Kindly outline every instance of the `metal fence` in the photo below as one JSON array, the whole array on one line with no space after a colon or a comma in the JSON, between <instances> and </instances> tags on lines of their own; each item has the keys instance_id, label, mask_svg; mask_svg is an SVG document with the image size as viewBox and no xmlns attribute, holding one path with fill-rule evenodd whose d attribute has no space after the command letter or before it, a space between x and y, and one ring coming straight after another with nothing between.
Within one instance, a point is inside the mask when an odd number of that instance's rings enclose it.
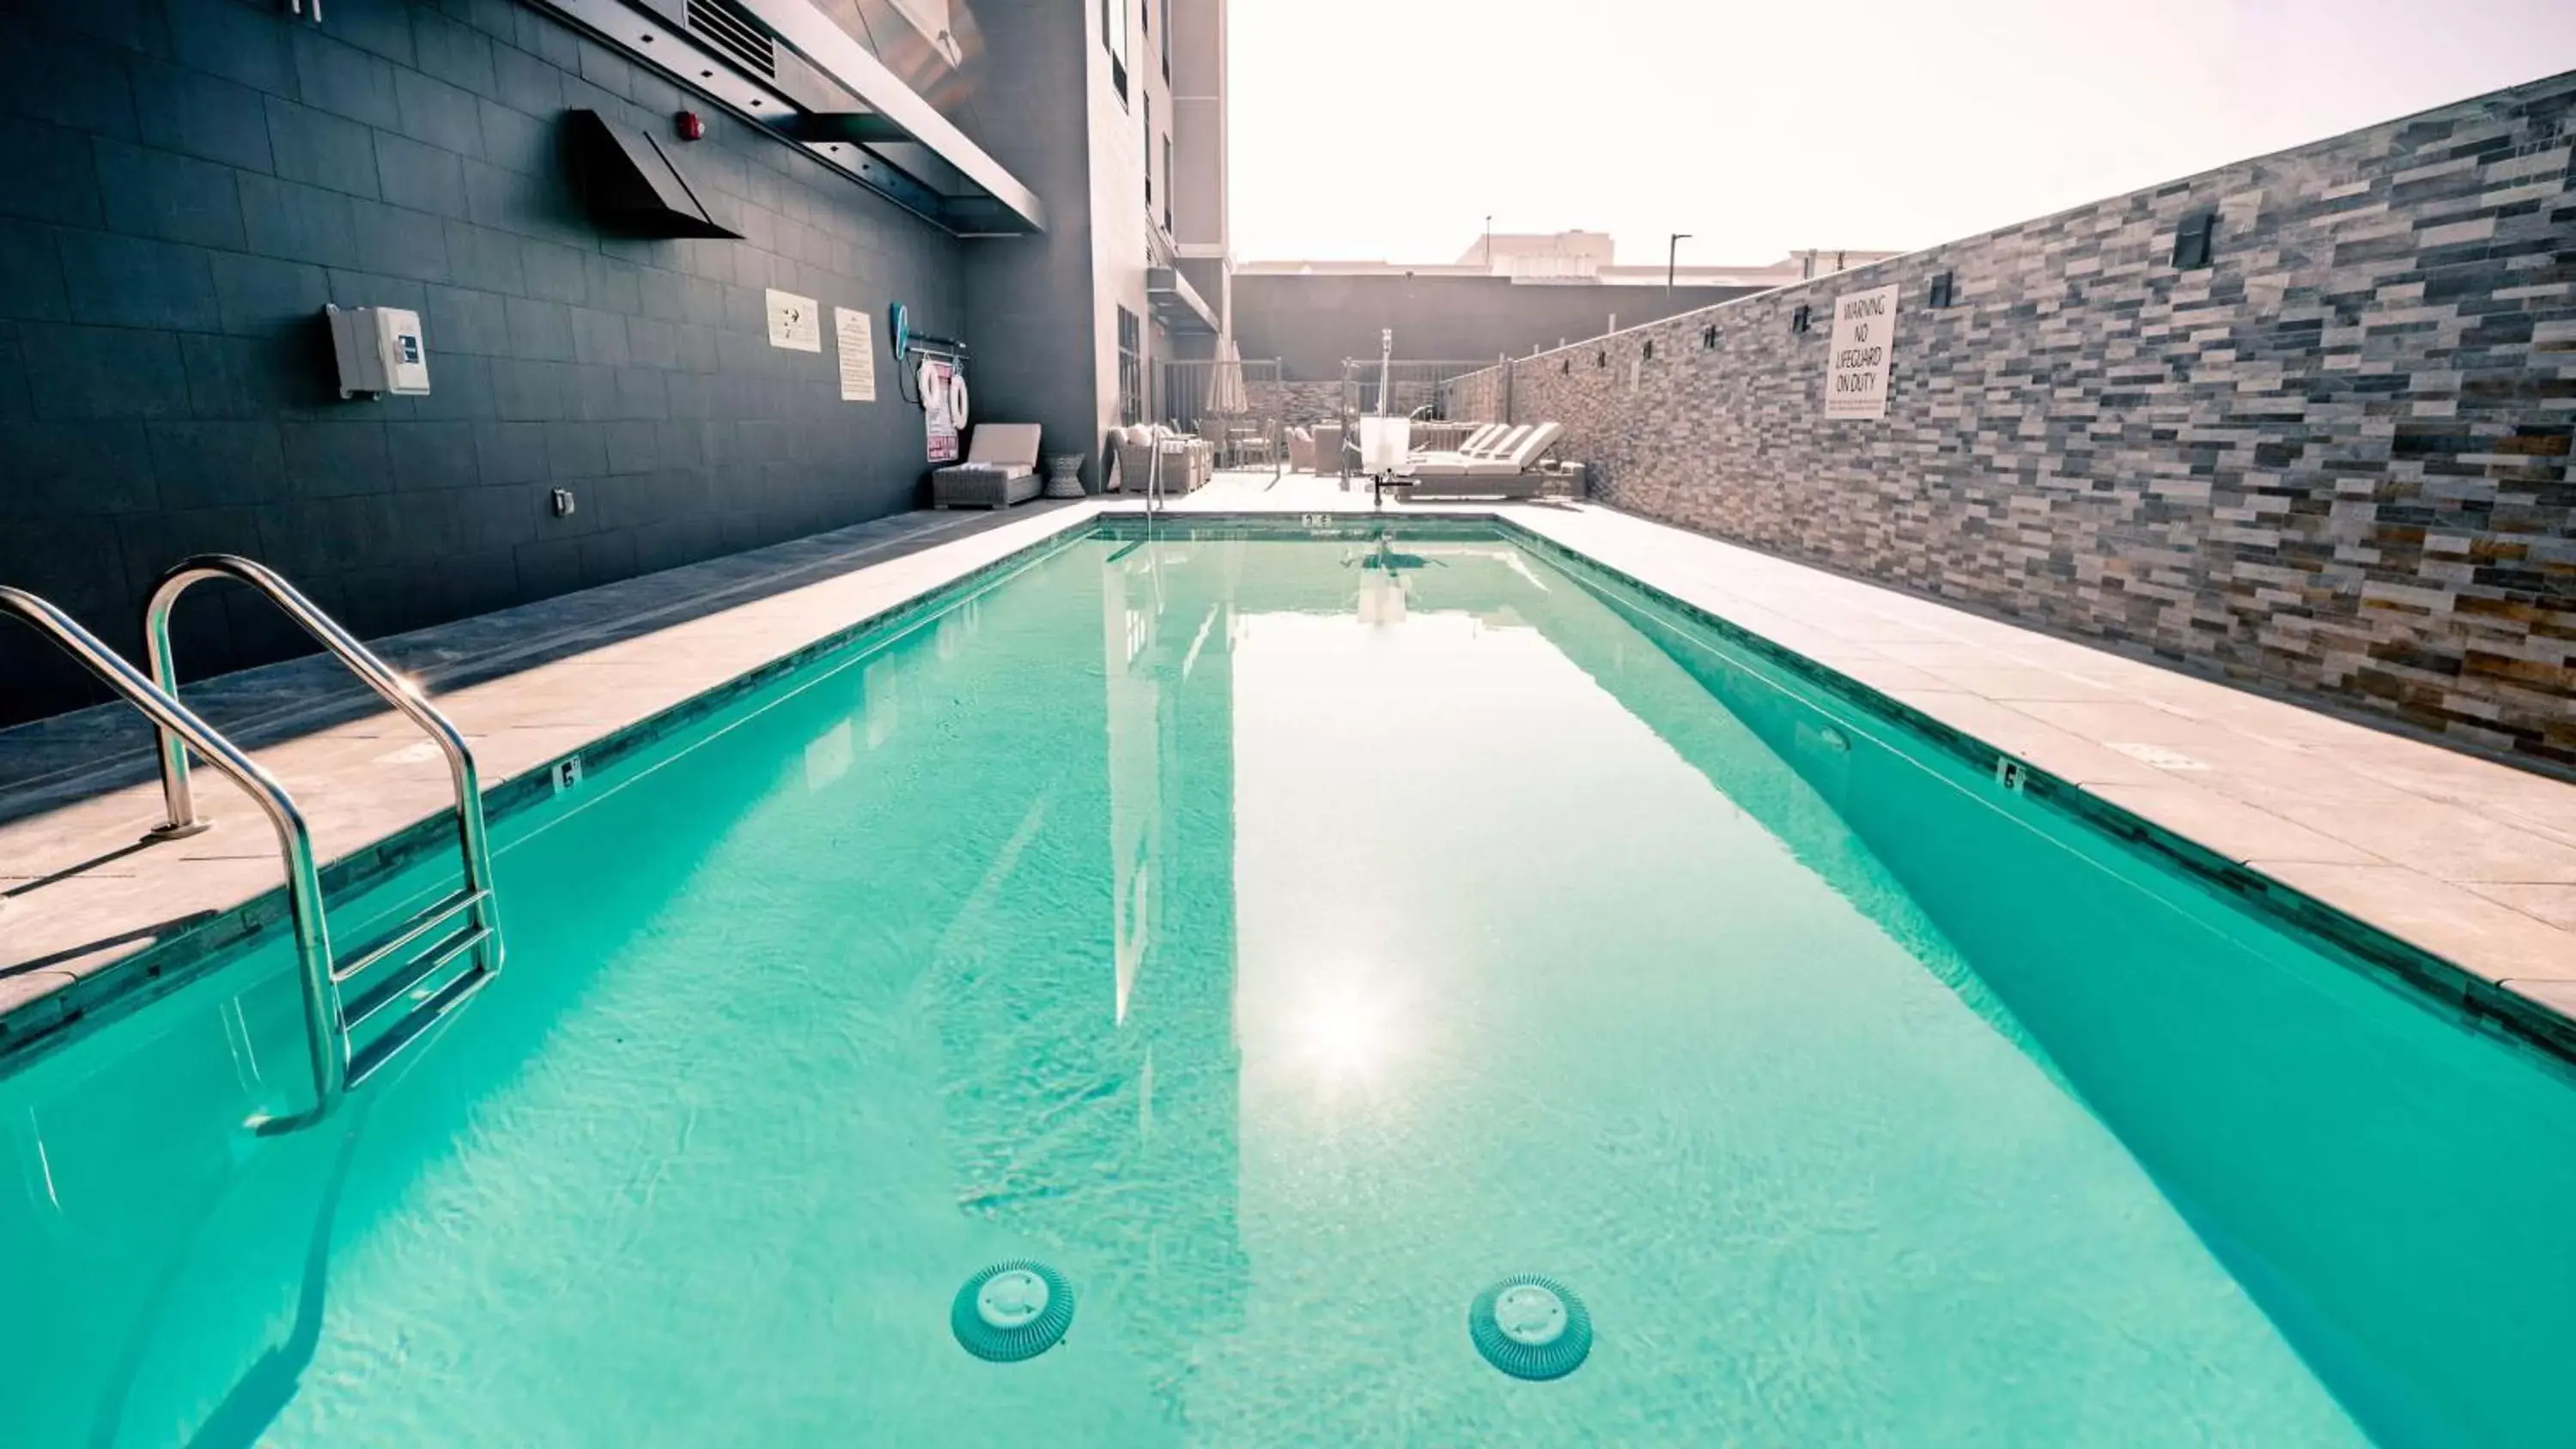
<instances>
[{"instance_id":1,"label":"metal fence","mask_svg":"<svg viewBox=\"0 0 2576 1449\"><path fill-rule=\"evenodd\" d=\"M1378 359L1346 359L1342 365L1339 425L1330 431L1326 445L1319 451L1318 472L1336 472L1346 480L1358 473L1358 418L1380 413L1381 375L1388 414L1413 418L1412 441L1416 448L1454 447L1462 443L1474 424L1495 420L1488 418L1450 418L1454 380L1496 366L1492 360L1392 359L1382 366Z\"/></svg>"},{"instance_id":2,"label":"metal fence","mask_svg":"<svg viewBox=\"0 0 2576 1449\"><path fill-rule=\"evenodd\" d=\"M1177 360L1161 362L1151 409L1154 420L1168 427L1206 439L1215 447L1217 466L1227 468L1270 466L1275 474L1284 467L1286 436L1280 364L1277 359Z\"/></svg>"},{"instance_id":3,"label":"metal fence","mask_svg":"<svg viewBox=\"0 0 2576 1449\"><path fill-rule=\"evenodd\" d=\"M1345 423L1362 415L1380 414L1412 416L1428 420L1445 420L1447 385L1454 378L1495 366L1494 360L1395 360L1386 367L1387 406L1380 408L1381 363L1376 359L1352 358L1342 363L1342 412Z\"/></svg>"}]
</instances>

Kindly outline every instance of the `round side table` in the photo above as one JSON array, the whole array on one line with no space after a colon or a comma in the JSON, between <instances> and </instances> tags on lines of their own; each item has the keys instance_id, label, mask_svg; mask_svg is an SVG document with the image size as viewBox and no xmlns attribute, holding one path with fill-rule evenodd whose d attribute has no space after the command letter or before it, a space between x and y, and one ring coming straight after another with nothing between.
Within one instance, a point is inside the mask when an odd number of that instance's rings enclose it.
<instances>
[{"instance_id":1,"label":"round side table","mask_svg":"<svg viewBox=\"0 0 2576 1449\"><path fill-rule=\"evenodd\" d=\"M1080 454L1055 454L1046 457L1048 474L1043 496L1052 499L1078 499L1086 496L1080 477L1080 469L1084 459Z\"/></svg>"}]
</instances>

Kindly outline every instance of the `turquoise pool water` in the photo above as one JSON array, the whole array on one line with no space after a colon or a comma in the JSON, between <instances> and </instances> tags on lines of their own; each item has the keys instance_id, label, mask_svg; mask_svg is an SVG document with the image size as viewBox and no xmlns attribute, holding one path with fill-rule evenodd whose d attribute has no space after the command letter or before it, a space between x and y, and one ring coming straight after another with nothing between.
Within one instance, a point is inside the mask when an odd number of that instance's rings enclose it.
<instances>
[{"instance_id":1,"label":"turquoise pool water","mask_svg":"<svg viewBox=\"0 0 2576 1449\"><path fill-rule=\"evenodd\" d=\"M282 956L258 954L0 1080L0 1445L2346 1444L2566 1443L2557 1386L2576 1346L2576 1095L2557 1066L2458 1028L2419 1002L1637 596L1475 530L1425 528L1390 543L1217 536L1084 539L498 828L509 969L477 1002L322 1131L263 1140L241 1121L298 1100L302 1042ZM1599 1335L1588 1362L1557 1383L1505 1379L1469 1346L1468 1302L1508 1272L1545 1272L1583 1294ZM950 1298L977 1268L1022 1256L1061 1268L1081 1304L1065 1344L1025 1364L979 1362L950 1337ZM377 910L438 885L427 872L375 893Z\"/></svg>"}]
</instances>

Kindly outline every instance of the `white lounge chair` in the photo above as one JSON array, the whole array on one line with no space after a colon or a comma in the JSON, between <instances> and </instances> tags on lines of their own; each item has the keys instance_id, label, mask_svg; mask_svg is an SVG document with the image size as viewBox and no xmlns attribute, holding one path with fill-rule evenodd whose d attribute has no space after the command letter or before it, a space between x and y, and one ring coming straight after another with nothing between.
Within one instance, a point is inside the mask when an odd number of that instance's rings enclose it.
<instances>
[{"instance_id":1,"label":"white lounge chair","mask_svg":"<svg viewBox=\"0 0 2576 1449\"><path fill-rule=\"evenodd\" d=\"M1540 461L1562 436L1562 424L1549 422L1518 430L1504 453L1450 460L1427 460L1406 470L1396 481L1409 485L1409 496L1488 496L1519 497L1537 496L1560 479Z\"/></svg>"},{"instance_id":2,"label":"white lounge chair","mask_svg":"<svg viewBox=\"0 0 2576 1449\"><path fill-rule=\"evenodd\" d=\"M964 463L935 470L932 478L932 502L935 509L964 506L1000 509L1037 497L1043 486L1036 472L1040 443L1040 424L978 423L973 428L968 459Z\"/></svg>"},{"instance_id":3,"label":"white lounge chair","mask_svg":"<svg viewBox=\"0 0 2576 1449\"><path fill-rule=\"evenodd\" d=\"M1533 425L1506 426L1490 425L1493 430L1479 441L1472 439L1468 445L1452 451L1434 451L1415 454L1408 461L1418 467L1451 468L1469 461L1489 460L1506 456L1534 430Z\"/></svg>"},{"instance_id":4,"label":"white lounge chair","mask_svg":"<svg viewBox=\"0 0 2576 1449\"><path fill-rule=\"evenodd\" d=\"M1480 425L1459 442L1457 447L1449 449L1422 449L1415 452L1417 457L1432 457L1454 455L1476 455L1497 440L1508 430L1504 423L1486 423Z\"/></svg>"}]
</instances>

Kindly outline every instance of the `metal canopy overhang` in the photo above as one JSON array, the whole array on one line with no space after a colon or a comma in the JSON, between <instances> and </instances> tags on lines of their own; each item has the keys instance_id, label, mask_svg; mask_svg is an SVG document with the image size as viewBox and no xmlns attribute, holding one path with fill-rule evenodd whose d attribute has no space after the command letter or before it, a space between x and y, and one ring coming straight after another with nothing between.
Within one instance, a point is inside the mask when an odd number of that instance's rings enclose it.
<instances>
[{"instance_id":1,"label":"metal canopy overhang","mask_svg":"<svg viewBox=\"0 0 2576 1449\"><path fill-rule=\"evenodd\" d=\"M1017 218L1025 231L1044 231L1044 210L1036 195L899 79L836 23L807 0L736 0L783 41L914 142L929 149L1002 212Z\"/></svg>"},{"instance_id":2,"label":"metal canopy overhang","mask_svg":"<svg viewBox=\"0 0 2576 1449\"><path fill-rule=\"evenodd\" d=\"M1146 274L1146 289L1149 306L1157 320L1173 332L1214 334L1220 331L1214 313L1180 272L1172 268L1149 268Z\"/></svg>"},{"instance_id":3,"label":"metal canopy overhang","mask_svg":"<svg viewBox=\"0 0 2576 1449\"><path fill-rule=\"evenodd\" d=\"M540 0L541 4L736 115L752 121L925 220L961 237L1022 235L1045 230L1045 210L1034 194L805 0L736 0L817 71L876 109L864 123L845 115L808 113L774 83L706 44L661 9L680 10L679 0ZM935 183L905 166L885 153L928 157L940 173ZM862 140L860 131L884 140Z\"/></svg>"}]
</instances>

